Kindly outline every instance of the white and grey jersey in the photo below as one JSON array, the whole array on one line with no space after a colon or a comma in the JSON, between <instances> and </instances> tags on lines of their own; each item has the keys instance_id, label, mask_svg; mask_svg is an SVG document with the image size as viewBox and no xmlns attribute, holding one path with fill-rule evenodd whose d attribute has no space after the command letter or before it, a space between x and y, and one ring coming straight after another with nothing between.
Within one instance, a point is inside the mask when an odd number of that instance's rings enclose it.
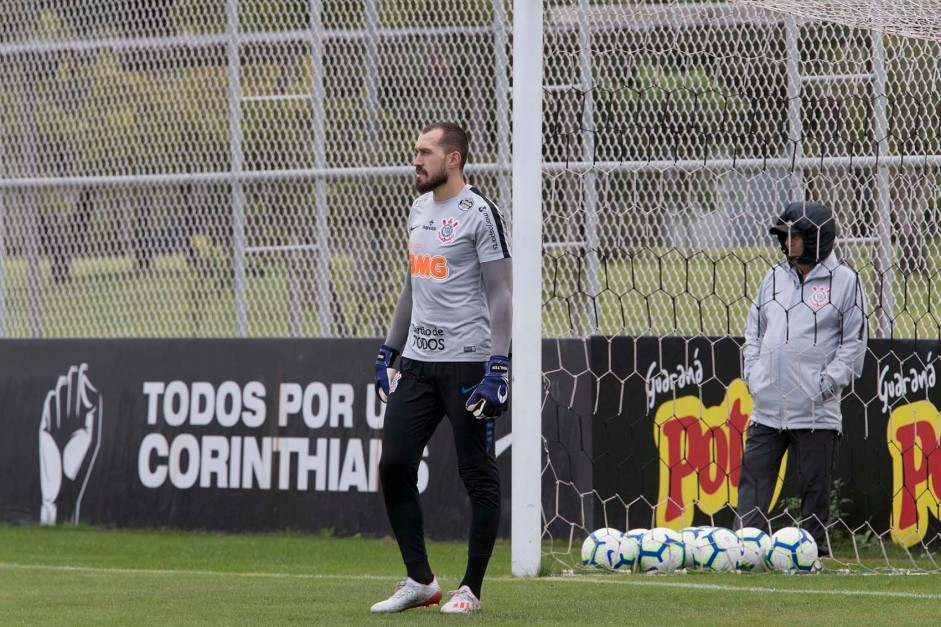
<instances>
[{"instance_id":1,"label":"white and grey jersey","mask_svg":"<svg viewBox=\"0 0 941 627\"><path fill-rule=\"evenodd\" d=\"M487 361L491 351L491 341L489 309L480 264L511 257L506 227L499 209L473 186L467 185L458 195L446 201L435 203L432 193L421 195L412 205L408 219L410 275L412 294L412 312L409 333L402 355L416 360L438 362Z\"/></svg>"}]
</instances>

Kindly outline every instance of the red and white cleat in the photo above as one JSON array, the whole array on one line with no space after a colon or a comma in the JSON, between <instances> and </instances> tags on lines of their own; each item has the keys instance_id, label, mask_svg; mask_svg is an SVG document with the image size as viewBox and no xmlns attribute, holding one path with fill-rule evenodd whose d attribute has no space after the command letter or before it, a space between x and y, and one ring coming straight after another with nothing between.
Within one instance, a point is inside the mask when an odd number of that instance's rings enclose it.
<instances>
[{"instance_id":1,"label":"red and white cleat","mask_svg":"<svg viewBox=\"0 0 941 627\"><path fill-rule=\"evenodd\" d=\"M441 613L449 614L474 613L481 611L481 602L474 594L467 585L461 587L456 591L451 592L451 599L441 607Z\"/></svg>"}]
</instances>

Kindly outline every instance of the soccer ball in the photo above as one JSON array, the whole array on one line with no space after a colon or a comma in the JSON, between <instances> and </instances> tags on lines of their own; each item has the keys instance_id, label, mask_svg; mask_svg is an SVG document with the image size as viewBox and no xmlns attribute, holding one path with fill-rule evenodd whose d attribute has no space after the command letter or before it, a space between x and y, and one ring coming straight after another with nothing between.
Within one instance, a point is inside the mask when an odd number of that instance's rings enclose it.
<instances>
[{"instance_id":1,"label":"soccer ball","mask_svg":"<svg viewBox=\"0 0 941 627\"><path fill-rule=\"evenodd\" d=\"M728 529L717 527L707 531L696 538L693 547L693 564L701 568L719 572L729 572L738 569L744 555L741 542L737 535Z\"/></svg>"},{"instance_id":2,"label":"soccer ball","mask_svg":"<svg viewBox=\"0 0 941 627\"><path fill-rule=\"evenodd\" d=\"M779 530L771 536L771 547L767 554L767 562L773 570L784 572L812 572L816 567L818 552L816 543L813 539L805 530L794 527L787 527Z\"/></svg>"},{"instance_id":3,"label":"soccer ball","mask_svg":"<svg viewBox=\"0 0 941 627\"><path fill-rule=\"evenodd\" d=\"M685 553L684 563L682 567L687 568L693 566L693 547L697 538L713 528L706 526L697 526L695 527L689 527L681 529L679 533L684 543Z\"/></svg>"},{"instance_id":4,"label":"soccer ball","mask_svg":"<svg viewBox=\"0 0 941 627\"><path fill-rule=\"evenodd\" d=\"M683 565L685 558L685 547L681 536L677 532L667 528L657 527L646 532L642 537L638 559L638 569L642 572L672 572Z\"/></svg>"},{"instance_id":5,"label":"soccer ball","mask_svg":"<svg viewBox=\"0 0 941 627\"><path fill-rule=\"evenodd\" d=\"M645 533L649 531L647 528L634 528L636 529L631 529L625 532L626 537L633 538L639 545Z\"/></svg>"},{"instance_id":6,"label":"soccer ball","mask_svg":"<svg viewBox=\"0 0 941 627\"><path fill-rule=\"evenodd\" d=\"M624 573L630 573L633 569L638 559L640 548L639 542L634 538L625 535L621 540L616 559L612 566L612 570Z\"/></svg>"},{"instance_id":7,"label":"soccer ball","mask_svg":"<svg viewBox=\"0 0 941 627\"><path fill-rule=\"evenodd\" d=\"M765 570L768 566L766 560L768 554L772 546L771 537L765 532L760 529L752 527L745 527L736 532L742 544L743 552L743 558L740 563L739 569L745 571L756 571Z\"/></svg>"},{"instance_id":8,"label":"soccer ball","mask_svg":"<svg viewBox=\"0 0 941 627\"><path fill-rule=\"evenodd\" d=\"M581 553L583 566L609 570L615 569L615 565L620 561L619 557L621 542L625 536L621 531L611 528L601 528L591 533L583 543Z\"/></svg>"}]
</instances>

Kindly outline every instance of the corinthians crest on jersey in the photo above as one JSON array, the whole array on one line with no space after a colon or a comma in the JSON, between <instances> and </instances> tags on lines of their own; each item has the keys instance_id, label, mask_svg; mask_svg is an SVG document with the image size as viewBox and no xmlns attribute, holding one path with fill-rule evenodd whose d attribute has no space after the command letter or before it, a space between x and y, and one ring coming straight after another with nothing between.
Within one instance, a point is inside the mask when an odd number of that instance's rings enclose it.
<instances>
[{"instance_id":1,"label":"corinthians crest on jersey","mask_svg":"<svg viewBox=\"0 0 941 627\"><path fill-rule=\"evenodd\" d=\"M437 234L438 239L443 243L449 243L453 241L456 235L456 230L460 223L455 218L446 218L441 221L442 225Z\"/></svg>"}]
</instances>

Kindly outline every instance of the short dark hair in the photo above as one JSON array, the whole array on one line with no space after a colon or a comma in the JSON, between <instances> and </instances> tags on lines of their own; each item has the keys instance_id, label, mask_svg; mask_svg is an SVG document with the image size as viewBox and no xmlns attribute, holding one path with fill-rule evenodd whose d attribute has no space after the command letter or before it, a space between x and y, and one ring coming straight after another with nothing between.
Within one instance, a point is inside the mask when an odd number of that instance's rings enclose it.
<instances>
[{"instance_id":1,"label":"short dark hair","mask_svg":"<svg viewBox=\"0 0 941 627\"><path fill-rule=\"evenodd\" d=\"M439 144L448 153L456 151L461 155L461 160L460 165L462 172L467 161L469 150L469 142L467 133L458 123L443 121L445 122L436 122L428 125L422 129L421 134L426 134L435 130L442 130L442 137Z\"/></svg>"}]
</instances>

